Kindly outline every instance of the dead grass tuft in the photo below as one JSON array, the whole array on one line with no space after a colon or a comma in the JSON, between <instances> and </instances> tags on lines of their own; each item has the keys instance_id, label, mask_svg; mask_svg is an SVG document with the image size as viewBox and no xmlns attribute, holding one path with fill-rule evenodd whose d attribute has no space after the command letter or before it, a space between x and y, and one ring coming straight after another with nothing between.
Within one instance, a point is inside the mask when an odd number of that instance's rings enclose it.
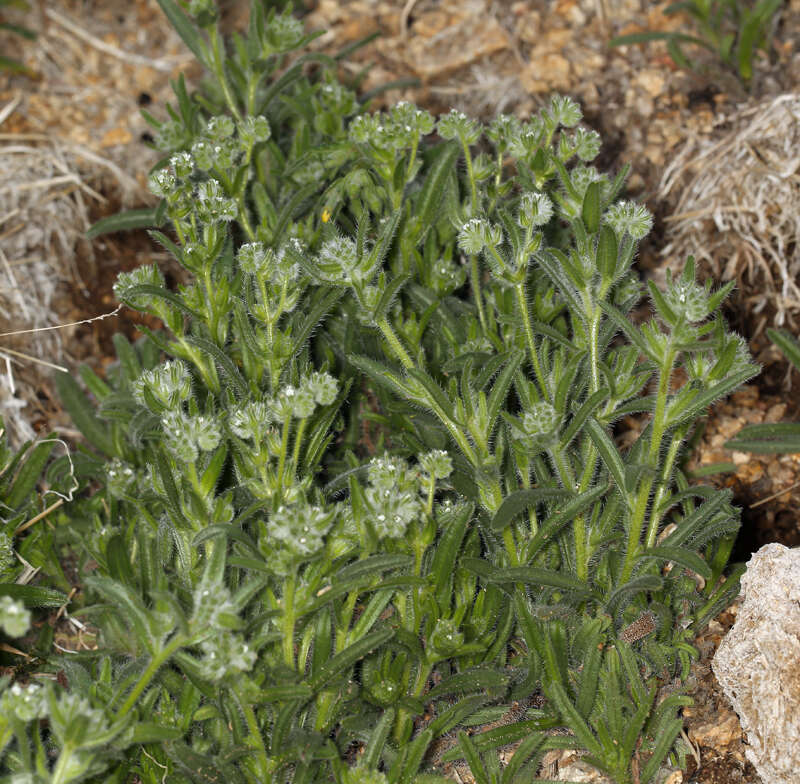
<instances>
[{"instance_id":1,"label":"dead grass tuft","mask_svg":"<svg viewBox=\"0 0 800 784\"><path fill-rule=\"evenodd\" d=\"M796 332L800 313L800 166L800 93L788 93L745 107L724 119L729 130L715 139L694 137L688 140L683 150L665 170L659 189L659 199L666 199L673 190L681 192L673 215L668 218L667 243L662 252L670 267L679 267L690 253L706 264L716 278L736 281L748 310L753 314L764 313L757 325L754 336L761 332L774 311L776 326L787 325Z\"/></svg>"}]
</instances>

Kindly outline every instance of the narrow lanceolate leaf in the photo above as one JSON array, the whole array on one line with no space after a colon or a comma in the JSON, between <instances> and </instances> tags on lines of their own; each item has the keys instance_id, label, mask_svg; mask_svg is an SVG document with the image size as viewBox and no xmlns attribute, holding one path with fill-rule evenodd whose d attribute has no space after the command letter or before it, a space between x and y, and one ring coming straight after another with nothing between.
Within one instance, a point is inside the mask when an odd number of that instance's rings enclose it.
<instances>
[{"instance_id":1,"label":"narrow lanceolate leaf","mask_svg":"<svg viewBox=\"0 0 800 784\"><path fill-rule=\"evenodd\" d=\"M600 183L595 181L588 186L585 193L582 208L582 219L587 231L591 234L595 233L600 229L601 206Z\"/></svg>"},{"instance_id":2,"label":"narrow lanceolate leaf","mask_svg":"<svg viewBox=\"0 0 800 784\"><path fill-rule=\"evenodd\" d=\"M106 234L144 228L148 229L161 224L157 223L157 208L142 208L124 211L102 219L93 224L86 233L86 237L90 240Z\"/></svg>"},{"instance_id":3,"label":"narrow lanceolate leaf","mask_svg":"<svg viewBox=\"0 0 800 784\"><path fill-rule=\"evenodd\" d=\"M204 338L196 336L187 336L186 341L194 345L206 354L214 359L218 366L235 388L237 393L242 396L247 395L249 388L234 362L230 359L229 355L224 351L215 343Z\"/></svg>"},{"instance_id":4,"label":"narrow lanceolate leaf","mask_svg":"<svg viewBox=\"0 0 800 784\"><path fill-rule=\"evenodd\" d=\"M590 589L584 581L566 572L560 572L541 568L527 567L514 567L493 570L486 578L489 582L504 583L520 583L528 585L544 585L583 594L588 593Z\"/></svg>"},{"instance_id":5,"label":"narrow lanceolate leaf","mask_svg":"<svg viewBox=\"0 0 800 784\"><path fill-rule=\"evenodd\" d=\"M603 462L623 495L625 494L625 466L622 458L614 443L605 431L594 418L589 418L586 424L586 430L591 438Z\"/></svg>"},{"instance_id":6,"label":"narrow lanceolate leaf","mask_svg":"<svg viewBox=\"0 0 800 784\"><path fill-rule=\"evenodd\" d=\"M559 508L543 522L539 531L529 543L525 549L525 560L529 561L568 523L608 492L609 485L600 485L576 496L569 502Z\"/></svg>"},{"instance_id":7,"label":"narrow lanceolate leaf","mask_svg":"<svg viewBox=\"0 0 800 784\"><path fill-rule=\"evenodd\" d=\"M368 357L353 355L348 358L349 362L366 375L389 390L402 397L407 397L407 391L400 377L383 364Z\"/></svg>"},{"instance_id":8,"label":"narrow lanceolate leaf","mask_svg":"<svg viewBox=\"0 0 800 784\"><path fill-rule=\"evenodd\" d=\"M495 531L501 531L510 524L515 517L530 507L544 500L553 500L568 497L572 494L565 489L557 488L533 488L513 492L506 497L490 523L490 527Z\"/></svg>"},{"instance_id":9,"label":"narrow lanceolate leaf","mask_svg":"<svg viewBox=\"0 0 800 784\"><path fill-rule=\"evenodd\" d=\"M541 250L536 255L536 259L548 277L569 304L571 314L578 317L585 322L585 316L583 304L573 284L564 272L558 259L551 253L545 250Z\"/></svg>"},{"instance_id":10,"label":"narrow lanceolate leaf","mask_svg":"<svg viewBox=\"0 0 800 784\"><path fill-rule=\"evenodd\" d=\"M657 361L657 358L652 357L652 352L640 330L627 319L619 310L609 303L603 302L599 302L600 307L606 314L634 345L646 356Z\"/></svg>"},{"instance_id":11,"label":"narrow lanceolate leaf","mask_svg":"<svg viewBox=\"0 0 800 784\"><path fill-rule=\"evenodd\" d=\"M474 668L451 676L425 694L426 699L455 694L467 694L471 692L483 692L491 690L503 690L508 684L509 676L492 668Z\"/></svg>"},{"instance_id":12,"label":"narrow lanceolate leaf","mask_svg":"<svg viewBox=\"0 0 800 784\"><path fill-rule=\"evenodd\" d=\"M618 257L618 243L616 235L613 229L607 225L603 225L600 230L597 246L596 255L596 260L597 266L604 280L612 280L615 276Z\"/></svg>"},{"instance_id":13,"label":"narrow lanceolate leaf","mask_svg":"<svg viewBox=\"0 0 800 784\"><path fill-rule=\"evenodd\" d=\"M705 579L710 579L712 575L712 571L708 563L700 557L697 553L683 548L666 546L661 546L650 548L643 553L643 557L651 557L660 560L673 562L700 575Z\"/></svg>"},{"instance_id":14,"label":"narrow lanceolate leaf","mask_svg":"<svg viewBox=\"0 0 800 784\"><path fill-rule=\"evenodd\" d=\"M508 392L524 356L522 352L513 352L509 361L496 380L488 399L489 427L491 430L507 398Z\"/></svg>"},{"instance_id":15,"label":"narrow lanceolate leaf","mask_svg":"<svg viewBox=\"0 0 800 784\"><path fill-rule=\"evenodd\" d=\"M414 214L420 219L420 224L425 232L435 225L439 212L444 201L444 192L448 177L460 153L460 149L457 144L451 143L445 145L438 154L436 160L430 170L418 198Z\"/></svg>"},{"instance_id":16,"label":"narrow lanceolate leaf","mask_svg":"<svg viewBox=\"0 0 800 784\"><path fill-rule=\"evenodd\" d=\"M12 599L20 601L27 607L61 607L69 602L67 595L53 589L42 587L9 583L0 583L0 596L7 596Z\"/></svg>"},{"instance_id":17,"label":"narrow lanceolate leaf","mask_svg":"<svg viewBox=\"0 0 800 784\"><path fill-rule=\"evenodd\" d=\"M91 444L109 456L116 456L116 451L108 427L96 416L94 408L89 401L75 379L69 373L57 372L55 376L56 387L62 402L75 425Z\"/></svg>"},{"instance_id":18,"label":"narrow lanceolate leaf","mask_svg":"<svg viewBox=\"0 0 800 784\"><path fill-rule=\"evenodd\" d=\"M49 440L35 446L27 456L16 476L11 488L3 502L6 510L15 510L32 497L37 483L41 477L49 457L56 444L55 440ZM55 438L53 435L48 438Z\"/></svg>"},{"instance_id":19,"label":"narrow lanceolate leaf","mask_svg":"<svg viewBox=\"0 0 800 784\"><path fill-rule=\"evenodd\" d=\"M753 377L760 371L760 367L756 365L748 365L748 366L699 394L688 403L679 411L670 411L670 426L675 426L694 419L704 414L707 407L728 394Z\"/></svg>"},{"instance_id":20,"label":"narrow lanceolate leaf","mask_svg":"<svg viewBox=\"0 0 800 784\"><path fill-rule=\"evenodd\" d=\"M771 423L746 426L735 436L724 444L725 448L746 452L760 453L787 454L800 452L800 423Z\"/></svg>"},{"instance_id":21,"label":"narrow lanceolate leaf","mask_svg":"<svg viewBox=\"0 0 800 784\"><path fill-rule=\"evenodd\" d=\"M768 329L767 334L771 341L778 346L786 357L795 367L800 372L800 342L785 330Z\"/></svg>"},{"instance_id":22,"label":"narrow lanceolate leaf","mask_svg":"<svg viewBox=\"0 0 800 784\"><path fill-rule=\"evenodd\" d=\"M309 681L310 687L315 693L330 680L345 673L354 664L373 650L383 645L394 636L394 630L390 628L385 628L369 634L334 656Z\"/></svg>"},{"instance_id":23,"label":"narrow lanceolate leaf","mask_svg":"<svg viewBox=\"0 0 800 784\"><path fill-rule=\"evenodd\" d=\"M599 389L588 398L575 413L566 429L561 436L560 443L560 448L564 451L583 426L586 421L606 400L610 396L611 392L609 388L604 386Z\"/></svg>"},{"instance_id":24,"label":"narrow lanceolate leaf","mask_svg":"<svg viewBox=\"0 0 800 784\"><path fill-rule=\"evenodd\" d=\"M205 64L205 56L204 52L205 48L201 37L196 28L183 12L178 4L172 0L157 0L165 14L176 31L187 46L197 58L199 62Z\"/></svg>"}]
</instances>

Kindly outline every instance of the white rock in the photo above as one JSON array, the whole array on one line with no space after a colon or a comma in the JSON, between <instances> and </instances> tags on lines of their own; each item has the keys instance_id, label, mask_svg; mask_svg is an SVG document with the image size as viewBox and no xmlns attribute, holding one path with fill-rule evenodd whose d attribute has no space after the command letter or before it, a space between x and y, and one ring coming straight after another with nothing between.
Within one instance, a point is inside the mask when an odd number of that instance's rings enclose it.
<instances>
[{"instance_id":1,"label":"white rock","mask_svg":"<svg viewBox=\"0 0 800 784\"><path fill-rule=\"evenodd\" d=\"M797 784L800 767L800 548L792 549L776 543L764 546L753 556L741 581L744 600L739 609L736 622L722 642L712 663L712 668L725 693L739 716L749 744L745 754L764 781L773 784Z\"/></svg>"}]
</instances>

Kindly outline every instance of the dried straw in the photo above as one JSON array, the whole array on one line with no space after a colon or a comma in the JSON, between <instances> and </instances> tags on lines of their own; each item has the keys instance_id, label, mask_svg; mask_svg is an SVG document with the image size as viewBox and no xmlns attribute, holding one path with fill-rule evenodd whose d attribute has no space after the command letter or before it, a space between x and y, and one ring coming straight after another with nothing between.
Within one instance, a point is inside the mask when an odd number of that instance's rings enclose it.
<instances>
[{"instance_id":1,"label":"dried straw","mask_svg":"<svg viewBox=\"0 0 800 784\"><path fill-rule=\"evenodd\" d=\"M678 156L665 171L659 189L659 197L664 201L673 190L680 193L674 213L667 219L667 243L661 252L670 267L677 266L690 254L708 265L715 278L736 280L749 310L756 315L769 306L755 329L754 337L765 327L771 310L775 312L775 325L797 329L796 319L800 313L800 158L800 94L790 92L742 108L724 120L729 127L721 138L690 138Z\"/></svg>"}]
</instances>

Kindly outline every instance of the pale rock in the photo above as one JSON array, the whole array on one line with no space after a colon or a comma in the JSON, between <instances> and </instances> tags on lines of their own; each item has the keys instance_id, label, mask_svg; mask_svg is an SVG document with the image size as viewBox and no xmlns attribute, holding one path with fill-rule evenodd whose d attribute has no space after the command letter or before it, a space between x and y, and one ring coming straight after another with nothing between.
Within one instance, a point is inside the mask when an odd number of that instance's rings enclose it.
<instances>
[{"instance_id":1,"label":"pale rock","mask_svg":"<svg viewBox=\"0 0 800 784\"><path fill-rule=\"evenodd\" d=\"M741 738L741 726L735 713L728 710L717 716L713 722L699 725L689 729L689 737L695 744L715 749L723 749Z\"/></svg>"},{"instance_id":2,"label":"pale rock","mask_svg":"<svg viewBox=\"0 0 800 784\"><path fill-rule=\"evenodd\" d=\"M749 454L744 452L736 451L732 451L731 458L732 462L736 465L743 465L749 463L751 458Z\"/></svg>"},{"instance_id":3,"label":"pale rock","mask_svg":"<svg viewBox=\"0 0 800 784\"><path fill-rule=\"evenodd\" d=\"M712 662L714 673L740 719L749 744L745 754L764 781L773 784L797 784L800 767L800 548L791 549L776 543L766 545L753 555L741 580L743 599L734 625L722 642Z\"/></svg>"},{"instance_id":4,"label":"pale rock","mask_svg":"<svg viewBox=\"0 0 800 784\"><path fill-rule=\"evenodd\" d=\"M650 96L654 98L660 95L664 92L665 78L662 70L646 68L638 72L633 81L645 90Z\"/></svg>"},{"instance_id":5,"label":"pale rock","mask_svg":"<svg viewBox=\"0 0 800 784\"><path fill-rule=\"evenodd\" d=\"M570 62L563 56L555 53L547 53L531 59L530 65L520 73L520 80L524 88L531 93L542 92L553 90L569 90L572 83Z\"/></svg>"},{"instance_id":6,"label":"pale rock","mask_svg":"<svg viewBox=\"0 0 800 784\"><path fill-rule=\"evenodd\" d=\"M768 409L764 418L764 422L769 423L776 423L781 421L785 414L787 407L787 403L778 403L773 405Z\"/></svg>"}]
</instances>

